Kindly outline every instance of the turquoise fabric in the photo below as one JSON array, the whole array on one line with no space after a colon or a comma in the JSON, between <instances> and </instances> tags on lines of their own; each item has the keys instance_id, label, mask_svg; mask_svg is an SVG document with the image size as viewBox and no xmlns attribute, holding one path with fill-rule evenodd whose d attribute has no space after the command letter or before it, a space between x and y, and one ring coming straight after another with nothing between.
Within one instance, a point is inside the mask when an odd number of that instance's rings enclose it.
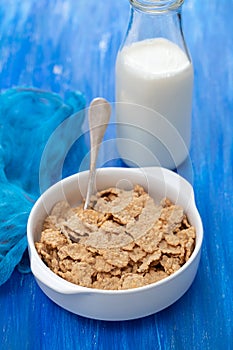
<instances>
[{"instance_id":1,"label":"turquoise fabric","mask_svg":"<svg viewBox=\"0 0 233 350\"><path fill-rule=\"evenodd\" d=\"M84 119L85 97L79 92L67 92L64 100L56 94L29 88L14 88L0 94L0 285L7 281L17 264L21 271L28 271L28 264L21 260L27 247L26 228L28 216L35 201L41 193L40 177L41 158L50 138L63 123L71 118L76 114L76 129L71 131L77 133L77 139L72 145L71 149L67 150L70 130L66 129L66 134L54 143L51 157L58 159L66 154L65 162L61 159L64 164L61 176L66 176L76 172L86 152L84 140L80 130ZM45 174L47 165L43 163L42 176L49 178L48 186L59 180L60 174L51 179L50 173ZM50 158L49 170L53 166Z\"/></svg>"}]
</instances>

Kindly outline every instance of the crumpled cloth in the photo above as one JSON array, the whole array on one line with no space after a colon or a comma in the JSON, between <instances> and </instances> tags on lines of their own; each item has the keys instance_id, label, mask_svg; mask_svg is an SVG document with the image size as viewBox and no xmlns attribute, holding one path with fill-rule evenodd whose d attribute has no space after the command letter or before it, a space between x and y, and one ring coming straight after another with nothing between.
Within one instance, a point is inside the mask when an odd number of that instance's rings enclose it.
<instances>
[{"instance_id":1,"label":"crumpled cloth","mask_svg":"<svg viewBox=\"0 0 233 350\"><path fill-rule=\"evenodd\" d=\"M27 261L23 260L27 248L26 227L29 214L34 203L41 193L40 183L44 178L43 191L49 186L61 178L76 172L86 152L85 141L80 132L84 118L85 99L81 92L68 92L63 100L59 95L31 88L13 88L0 94L0 286L8 280L17 265L21 272L26 272L29 268ZM56 172L58 164L64 168L61 173L51 179L50 172L45 172L47 168ZM70 128L62 126L66 121L72 119L75 114L75 120ZM41 160L45 152L46 156L41 169ZM48 145L52 136L53 140L49 150ZM64 130L62 135L60 131L56 137L56 130ZM52 164L55 158L56 163Z\"/></svg>"}]
</instances>

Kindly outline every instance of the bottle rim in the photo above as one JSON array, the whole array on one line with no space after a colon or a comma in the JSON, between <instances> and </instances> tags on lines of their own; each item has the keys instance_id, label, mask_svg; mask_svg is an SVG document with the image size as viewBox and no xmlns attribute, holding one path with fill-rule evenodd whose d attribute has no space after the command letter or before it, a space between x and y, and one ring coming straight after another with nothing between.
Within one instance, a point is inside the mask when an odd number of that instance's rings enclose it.
<instances>
[{"instance_id":1,"label":"bottle rim","mask_svg":"<svg viewBox=\"0 0 233 350\"><path fill-rule=\"evenodd\" d=\"M129 0L130 4L135 8L142 11L147 12L164 12L172 10L176 10L179 9L184 2L184 0Z\"/></svg>"}]
</instances>

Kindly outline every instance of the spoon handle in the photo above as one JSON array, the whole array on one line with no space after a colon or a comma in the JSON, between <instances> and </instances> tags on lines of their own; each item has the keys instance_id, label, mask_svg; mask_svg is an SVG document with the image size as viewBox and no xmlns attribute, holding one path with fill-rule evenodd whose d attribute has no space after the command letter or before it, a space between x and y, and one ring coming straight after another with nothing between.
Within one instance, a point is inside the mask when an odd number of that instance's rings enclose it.
<instances>
[{"instance_id":1,"label":"spoon handle","mask_svg":"<svg viewBox=\"0 0 233 350\"><path fill-rule=\"evenodd\" d=\"M96 98L91 102L88 115L90 132L91 153L90 162L90 167L88 183L86 198L84 206L84 209L87 209L89 205L91 196L93 191L93 186L95 177L96 167L96 162L99 150L99 148L106 130L107 126L109 122L111 111L111 107L109 103L105 99L101 98Z\"/></svg>"}]
</instances>

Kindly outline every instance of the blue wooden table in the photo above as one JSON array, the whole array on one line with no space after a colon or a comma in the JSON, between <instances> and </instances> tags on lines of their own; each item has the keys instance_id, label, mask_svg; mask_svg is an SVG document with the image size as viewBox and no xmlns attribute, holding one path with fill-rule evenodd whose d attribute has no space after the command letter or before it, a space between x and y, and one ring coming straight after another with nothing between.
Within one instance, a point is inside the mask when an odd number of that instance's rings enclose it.
<instances>
[{"instance_id":1,"label":"blue wooden table","mask_svg":"<svg viewBox=\"0 0 233 350\"><path fill-rule=\"evenodd\" d=\"M197 204L203 220L205 235L200 266L193 285L181 299L167 309L148 317L132 321L118 322L108 322L91 320L70 313L57 306L44 295L35 282L32 274L21 274L16 270L8 281L0 287L0 349L7 350L34 349L97 349L149 349L211 349L233 349L233 166L233 29L232 21L233 2L225 0L186 0L183 9L183 23L185 36L192 57L195 70L195 79L191 157L194 186ZM129 5L127 0L87 0L2 0L0 4L0 88L4 89L24 84L58 92L62 96L67 89L81 90L86 96L88 104L95 96L102 96L114 102L114 65L117 51L125 31L128 19ZM108 138L113 137L109 131Z\"/></svg>"}]
</instances>

